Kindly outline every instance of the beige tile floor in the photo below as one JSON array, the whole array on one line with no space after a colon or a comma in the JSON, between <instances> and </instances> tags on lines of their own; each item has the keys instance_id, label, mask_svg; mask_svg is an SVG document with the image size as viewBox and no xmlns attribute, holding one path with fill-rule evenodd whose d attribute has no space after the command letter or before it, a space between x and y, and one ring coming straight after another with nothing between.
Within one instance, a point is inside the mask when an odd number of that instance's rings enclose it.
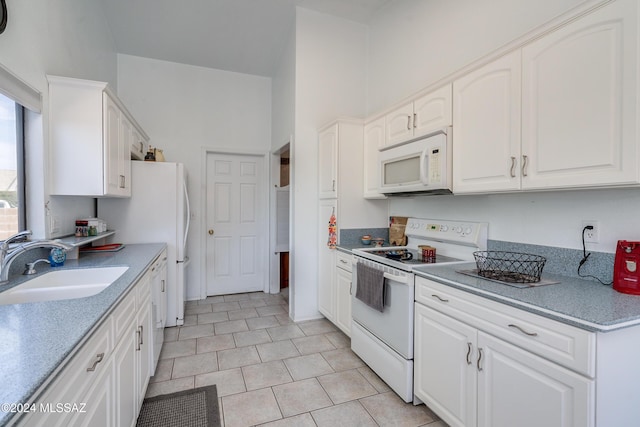
<instances>
[{"instance_id":1,"label":"beige tile floor","mask_svg":"<svg viewBox=\"0 0 640 427\"><path fill-rule=\"evenodd\" d=\"M146 397L215 384L217 388L223 427L259 426L293 426L413 426L446 427L444 423L424 405L416 406L404 402L351 351L349 338L325 319L294 323L289 319L286 294L247 293L212 297L200 301L188 302L184 326L165 329L165 339L155 376L151 378Z\"/></svg>"}]
</instances>

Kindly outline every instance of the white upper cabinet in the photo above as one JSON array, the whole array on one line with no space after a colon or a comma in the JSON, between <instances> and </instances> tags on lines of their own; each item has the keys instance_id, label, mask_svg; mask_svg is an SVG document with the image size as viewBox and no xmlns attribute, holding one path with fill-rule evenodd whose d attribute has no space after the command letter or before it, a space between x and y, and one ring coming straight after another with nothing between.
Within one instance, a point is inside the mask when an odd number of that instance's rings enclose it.
<instances>
[{"instance_id":1,"label":"white upper cabinet","mask_svg":"<svg viewBox=\"0 0 640 427\"><path fill-rule=\"evenodd\" d=\"M454 81L453 191L458 194L491 192L637 185L640 181L640 156L637 139L638 5L635 0L618 0L601 7L541 37L519 49Z\"/></svg>"},{"instance_id":2,"label":"white upper cabinet","mask_svg":"<svg viewBox=\"0 0 640 427\"><path fill-rule=\"evenodd\" d=\"M50 194L57 195L131 197L130 168L132 143L136 140L148 141L148 137L111 90L106 83L53 76L47 76L49 83L49 132Z\"/></svg>"},{"instance_id":3,"label":"white upper cabinet","mask_svg":"<svg viewBox=\"0 0 640 427\"><path fill-rule=\"evenodd\" d=\"M413 128L412 123L414 111L413 108L413 103L411 103L399 108L386 115L386 135L384 145L392 145L396 143L405 141L413 138Z\"/></svg>"},{"instance_id":4,"label":"white upper cabinet","mask_svg":"<svg viewBox=\"0 0 640 427\"><path fill-rule=\"evenodd\" d=\"M452 117L451 85L450 84L415 100L387 114L385 122L386 130L384 145L389 146L419 137L439 128L451 125Z\"/></svg>"},{"instance_id":5,"label":"white upper cabinet","mask_svg":"<svg viewBox=\"0 0 640 427\"><path fill-rule=\"evenodd\" d=\"M133 126L131 136L131 158L138 160L144 160L146 152L145 148L147 142L143 138L135 127Z\"/></svg>"},{"instance_id":6,"label":"white upper cabinet","mask_svg":"<svg viewBox=\"0 0 640 427\"><path fill-rule=\"evenodd\" d=\"M364 198L369 199L380 199L387 198L380 191L380 173L379 148L384 147L385 129L385 116L378 119L365 125L364 130L363 164L364 172Z\"/></svg>"},{"instance_id":7,"label":"white upper cabinet","mask_svg":"<svg viewBox=\"0 0 640 427\"><path fill-rule=\"evenodd\" d=\"M497 60L455 81L453 87L453 193L464 193L515 190L520 188L520 173L518 169L520 154L520 123L521 87L520 52L516 51Z\"/></svg>"},{"instance_id":8,"label":"white upper cabinet","mask_svg":"<svg viewBox=\"0 0 640 427\"><path fill-rule=\"evenodd\" d=\"M319 198L322 199L338 198L338 189L337 185L338 175L338 123L326 129L319 134L318 162Z\"/></svg>"},{"instance_id":9,"label":"white upper cabinet","mask_svg":"<svg viewBox=\"0 0 640 427\"><path fill-rule=\"evenodd\" d=\"M638 182L637 104L638 42L638 4L636 0L618 0L524 47L522 51L523 71L522 152L529 160L522 183L522 189L541 189L559 187L577 187L634 184Z\"/></svg>"}]
</instances>

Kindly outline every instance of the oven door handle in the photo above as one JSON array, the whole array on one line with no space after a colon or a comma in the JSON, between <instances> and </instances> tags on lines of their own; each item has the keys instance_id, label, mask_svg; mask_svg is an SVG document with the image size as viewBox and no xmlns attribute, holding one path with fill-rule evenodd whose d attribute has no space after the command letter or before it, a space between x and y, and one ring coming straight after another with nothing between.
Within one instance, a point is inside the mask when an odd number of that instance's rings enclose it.
<instances>
[{"instance_id":1,"label":"oven door handle","mask_svg":"<svg viewBox=\"0 0 640 427\"><path fill-rule=\"evenodd\" d=\"M423 150L423 151L420 156L420 179L421 183L425 186L429 186L428 169L427 171L428 153L429 147L428 147Z\"/></svg>"},{"instance_id":2,"label":"oven door handle","mask_svg":"<svg viewBox=\"0 0 640 427\"><path fill-rule=\"evenodd\" d=\"M384 278L392 281L401 283L406 284L408 283L408 278L405 276L392 275L392 274L384 272Z\"/></svg>"}]
</instances>

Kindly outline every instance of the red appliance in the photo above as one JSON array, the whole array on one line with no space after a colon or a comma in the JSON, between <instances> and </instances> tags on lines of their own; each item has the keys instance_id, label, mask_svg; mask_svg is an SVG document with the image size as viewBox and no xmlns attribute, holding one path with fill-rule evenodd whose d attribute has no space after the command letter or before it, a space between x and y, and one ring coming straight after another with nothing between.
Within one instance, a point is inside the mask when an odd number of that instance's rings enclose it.
<instances>
[{"instance_id":1,"label":"red appliance","mask_svg":"<svg viewBox=\"0 0 640 427\"><path fill-rule=\"evenodd\" d=\"M633 242L624 240L620 240L617 244L614 266L613 289L622 293L640 295L640 242Z\"/></svg>"}]
</instances>

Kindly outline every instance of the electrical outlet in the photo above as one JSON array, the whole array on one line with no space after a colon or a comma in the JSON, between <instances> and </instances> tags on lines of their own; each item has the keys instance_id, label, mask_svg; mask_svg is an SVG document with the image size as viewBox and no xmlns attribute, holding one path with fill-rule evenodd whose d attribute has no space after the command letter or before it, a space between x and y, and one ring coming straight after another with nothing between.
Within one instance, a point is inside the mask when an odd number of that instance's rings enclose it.
<instances>
[{"instance_id":1,"label":"electrical outlet","mask_svg":"<svg viewBox=\"0 0 640 427\"><path fill-rule=\"evenodd\" d=\"M600 230L599 225L599 221L595 220L582 220L582 228L584 231L584 239L585 243L599 243L599 234ZM587 226L591 226L594 228L585 230L583 229Z\"/></svg>"},{"instance_id":2,"label":"electrical outlet","mask_svg":"<svg viewBox=\"0 0 640 427\"><path fill-rule=\"evenodd\" d=\"M50 233L58 233L62 230L60 230L59 218L56 216L51 215L49 218L50 224Z\"/></svg>"}]
</instances>

